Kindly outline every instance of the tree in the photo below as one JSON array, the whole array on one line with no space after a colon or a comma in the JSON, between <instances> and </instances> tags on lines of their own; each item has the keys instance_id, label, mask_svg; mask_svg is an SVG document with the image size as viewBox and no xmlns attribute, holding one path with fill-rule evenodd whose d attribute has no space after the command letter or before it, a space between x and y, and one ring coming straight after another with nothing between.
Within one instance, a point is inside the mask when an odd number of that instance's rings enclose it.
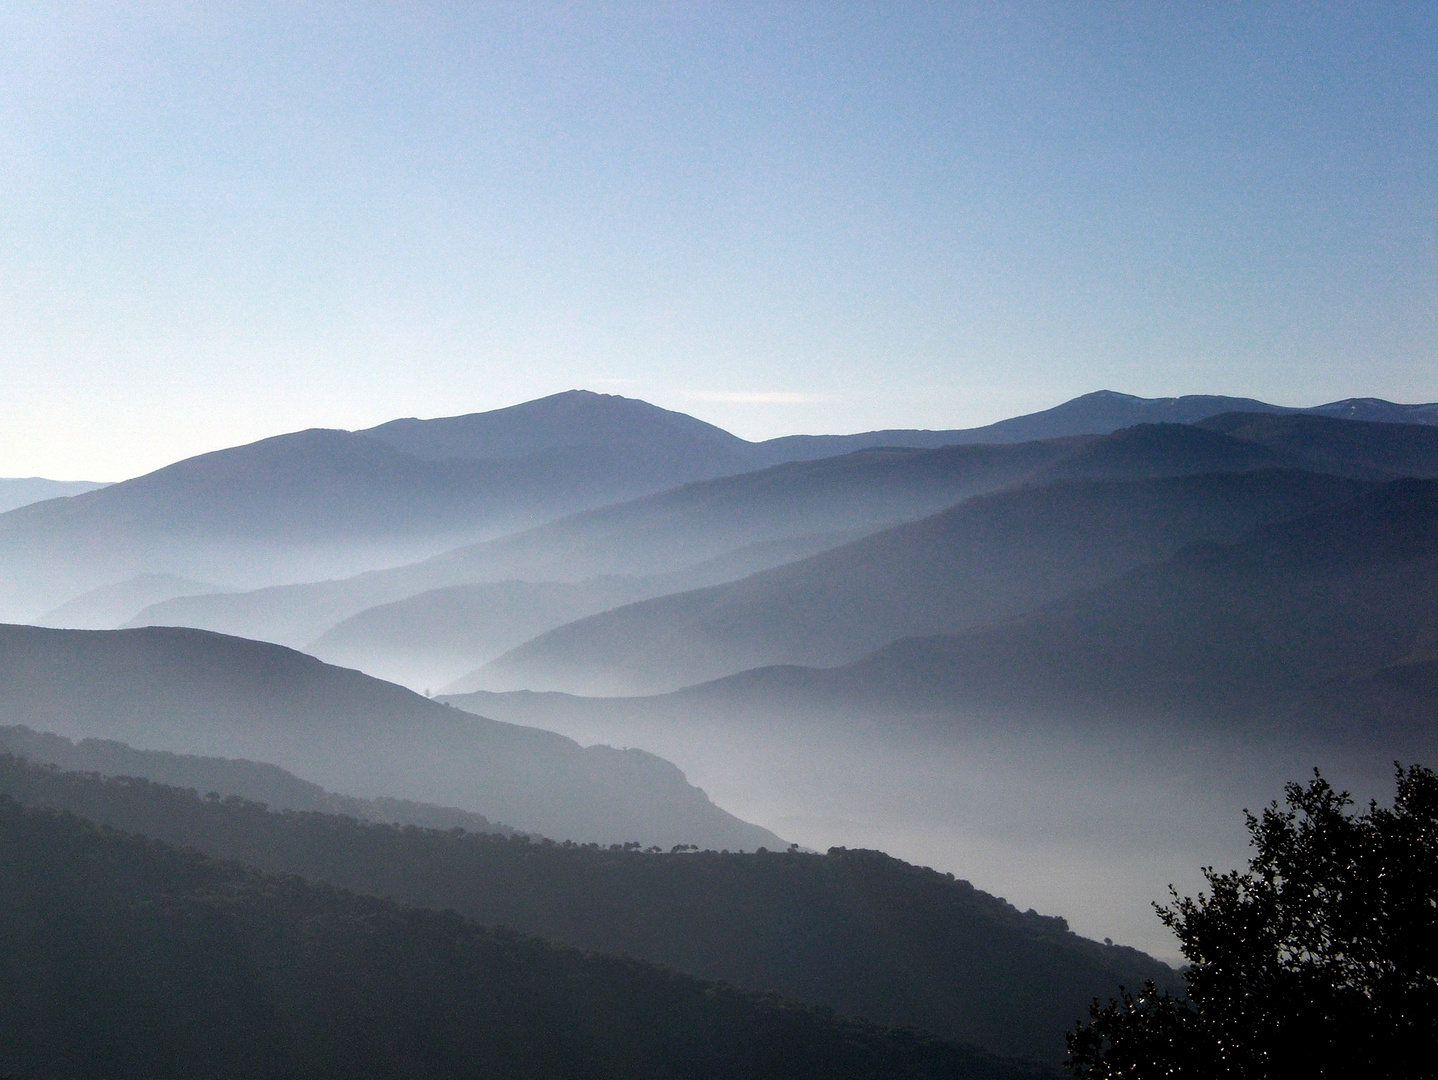
<instances>
[{"instance_id":1,"label":"tree","mask_svg":"<svg viewBox=\"0 0 1438 1080\"><path fill-rule=\"evenodd\" d=\"M1155 907L1188 958L1186 1000L1157 993L1151 983L1137 996L1124 992L1105 1007L1095 1001L1088 1021L1069 1034L1069 1069L1088 1080L1206 1077L1430 1077L1438 1075L1438 774L1416 765L1398 772L1394 805L1354 815L1349 794L1335 790L1317 773L1308 785L1287 784L1284 809L1273 803L1258 818L1244 811L1254 850L1247 873L1204 870L1210 892Z\"/></svg>"}]
</instances>

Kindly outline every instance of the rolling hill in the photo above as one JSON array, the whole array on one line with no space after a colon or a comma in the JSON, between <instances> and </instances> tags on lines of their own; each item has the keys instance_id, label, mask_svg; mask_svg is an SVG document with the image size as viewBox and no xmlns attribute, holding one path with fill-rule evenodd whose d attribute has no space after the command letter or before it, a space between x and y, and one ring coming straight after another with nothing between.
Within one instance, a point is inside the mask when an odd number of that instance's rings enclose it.
<instances>
[{"instance_id":1,"label":"rolling hill","mask_svg":"<svg viewBox=\"0 0 1438 1080\"><path fill-rule=\"evenodd\" d=\"M1438 477L1438 427L1407 423L1386 423L1312 415L1264 415L1232 413L1209 418L1194 425L1200 429L1216 432L1259 445L1320 470L1379 479L1407 477Z\"/></svg>"},{"instance_id":2,"label":"rolling hill","mask_svg":"<svg viewBox=\"0 0 1438 1080\"><path fill-rule=\"evenodd\" d=\"M0 625L0 721L71 736L116 739L140 748L272 762L333 790L361 796L415 799L451 806L555 838L742 848L783 845L771 832L738 820L715 806L670 763L641 751L581 746L553 733L473 717L357 672L336 668L282 647L181 628L116 631L71 631Z\"/></svg>"},{"instance_id":3,"label":"rolling hill","mask_svg":"<svg viewBox=\"0 0 1438 1080\"><path fill-rule=\"evenodd\" d=\"M1070 932L1062 919L1026 914L960 880L870 851L722 853L663 853L519 842L502 837L378 826L325 814L268 813L261 804L215 800L153 783L58 772L0 756L0 792L25 804L66 810L96 822L271 871L293 874L418 906L456 910L465 916L587 949L642 958L694 975L823 1005L845 1015L887 1024L915 1024L949 1037L1057 1064L1063 1054L1063 1033L1092 1001L1149 978L1173 986L1176 973L1135 950L1088 941Z\"/></svg>"},{"instance_id":4,"label":"rolling hill","mask_svg":"<svg viewBox=\"0 0 1438 1080\"><path fill-rule=\"evenodd\" d=\"M976 429L945 431L877 431L848 436L798 436L753 444L689 416L623 397L572 391L490 412L428 420L401 419L359 432L313 429L201 455L142 476L67 499L34 503L0 515L0 617L32 619L90 590L147 574L170 574L244 588L341 576L424 557L457 545L696 481L883 446L933 447L990 442L1008 443L1108 432L1142 422L1189 422L1236 409L1286 411L1241 398L1142 399L1108 392L1086 395L1050 410ZM1424 424L1434 409L1364 401L1336 403L1309 411Z\"/></svg>"},{"instance_id":5,"label":"rolling hill","mask_svg":"<svg viewBox=\"0 0 1438 1080\"><path fill-rule=\"evenodd\" d=\"M467 811L409 800L382 797L367 799L331 792L276 766L262 762L181 754L158 750L139 750L118 741L92 738L74 740L19 725L0 728L0 751L63 770L146 779L224 798L236 797L262 803L273 809L340 814L366 821L509 835L515 834L513 828Z\"/></svg>"},{"instance_id":6,"label":"rolling hill","mask_svg":"<svg viewBox=\"0 0 1438 1080\"><path fill-rule=\"evenodd\" d=\"M329 663L361 669L373 675L419 689L445 686L470 671L478 661L492 658L552 628L590 614L644 598L734 579L756 569L788 562L842 543L854 531L806 536L754 544L679 571L649 576L610 575L578 581L504 581L442 588L367 609L342 621L303 649Z\"/></svg>"},{"instance_id":7,"label":"rolling hill","mask_svg":"<svg viewBox=\"0 0 1438 1080\"><path fill-rule=\"evenodd\" d=\"M0 1014L8 1018L0 1069L44 1080L75 1077L234 1078L259 1076L516 1078L751 1077L961 1078L1018 1077L1043 1071L917 1033L889 1031L700 981L633 960L587 954L507 931L486 929L455 914L416 909L205 858L147 839L103 830L71 816L25 807L0 800L0 922L6 977L0 981Z\"/></svg>"},{"instance_id":8,"label":"rolling hill","mask_svg":"<svg viewBox=\"0 0 1438 1080\"><path fill-rule=\"evenodd\" d=\"M101 586L69 601L33 620L35 624L70 629L114 629L124 624L138 611L157 603L182 596L214 594L219 591L215 585L196 581L170 574L145 574L111 585Z\"/></svg>"},{"instance_id":9,"label":"rolling hill","mask_svg":"<svg viewBox=\"0 0 1438 1080\"><path fill-rule=\"evenodd\" d=\"M899 714L916 710L1001 716L1014 720L1056 717L1178 718L1207 723L1281 722L1314 711L1338 686L1368 683L1382 672L1428 662L1438 635L1438 480L1397 480L1344 502L1288 521L1259 527L1231 544L1198 544L1165 561L1130 571L1113 582L1072 594L1029 614L958 634L911 638L830 672L792 669L755 670L684 692L702 698L742 701L777 692L792 700L864 701ZM1387 732L1388 736L1430 749L1438 730L1431 716L1417 728ZM1336 734L1373 731L1365 715L1333 716Z\"/></svg>"},{"instance_id":10,"label":"rolling hill","mask_svg":"<svg viewBox=\"0 0 1438 1080\"><path fill-rule=\"evenodd\" d=\"M37 477L22 478L0 478L0 513L45 500L70 497L107 486L103 483L84 481L58 481Z\"/></svg>"},{"instance_id":11,"label":"rolling hill","mask_svg":"<svg viewBox=\"0 0 1438 1080\"><path fill-rule=\"evenodd\" d=\"M965 497L1005 487L1072 452L1077 442L1063 440L1010 446L953 447L936 450L877 449L816 461L782 465L746 474L690 484L641 499L589 511L518 534L455 550L416 564L335 581L218 596L177 599L145 609L132 622L189 625L303 647L337 623L368 608L448 586L511 580L574 582L601 575L645 576L676 571L747 550L773 562L736 561L737 576L784 560L785 543L829 536L838 544L850 533L925 516Z\"/></svg>"},{"instance_id":12,"label":"rolling hill","mask_svg":"<svg viewBox=\"0 0 1438 1080\"><path fill-rule=\"evenodd\" d=\"M191 458L140 477L58 502L38 503L0 516L0 559L12 573L0 600L12 614L34 614L89 589L145 573L221 579L225 585L262 585L286 580L323 577L421 557L486 535L495 535L701 478L751 469L745 443L698 421L626 399L574 392L507 410L451 420L399 421L365 433L325 430L302 431Z\"/></svg>"},{"instance_id":13,"label":"rolling hill","mask_svg":"<svg viewBox=\"0 0 1438 1080\"><path fill-rule=\"evenodd\" d=\"M781 663L828 667L848 662L900 638L950 632L1021 614L1076 590L1096 586L1137 566L1164 559L1196 541L1233 541L1256 525L1293 517L1358 494L1359 483L1291 471L1269 470L1132 481L1069 481L977 497L922 521L896 527L827 552L735 582L618 607L553 630L493 661L448 691L535 689L594 695L661 693L755 667ZM1177 466L1174 454L1155 454L1162 465ZM1177 428L1186 441L1194 429Z\"/></svg>"}]
</instances>

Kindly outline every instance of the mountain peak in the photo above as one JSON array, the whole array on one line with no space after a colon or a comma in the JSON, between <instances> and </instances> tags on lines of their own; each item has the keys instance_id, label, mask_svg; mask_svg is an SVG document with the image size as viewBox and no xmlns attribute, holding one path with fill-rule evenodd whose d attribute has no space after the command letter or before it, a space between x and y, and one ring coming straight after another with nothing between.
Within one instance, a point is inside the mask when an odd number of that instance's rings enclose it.
<instances>
[{"instance_id":1,"label":"mountain peak","mask_svg":"<svg viewBox=\"0 0 1438 1080\"><path fill-rule=\"evenodd\" d=\"M641 400L582 389L574 389L495 410L424 420L414 418L395 420L359 433L426 460L444 458L506 459L557 449L599 444L694 443L736 448L749 445L736 436L689 415L661 408Z\"/></svg>"}]
</instances>

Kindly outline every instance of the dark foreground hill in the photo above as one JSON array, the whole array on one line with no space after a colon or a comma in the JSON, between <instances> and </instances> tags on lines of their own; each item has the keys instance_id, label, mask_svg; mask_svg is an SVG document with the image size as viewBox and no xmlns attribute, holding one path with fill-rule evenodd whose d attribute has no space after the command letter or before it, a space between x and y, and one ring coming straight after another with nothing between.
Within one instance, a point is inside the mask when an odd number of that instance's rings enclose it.
<instances>
[{"instance_id":1,"label":"dark foreground hill","mask_svg":"<svg viewBox=\"0 0 1438 1080\"><path fill-rule=\"evenodd\" d=\"M104 831L73 817L28 808L0 799L0 963L1 1070L42 1080L164 1080L195 1077L452 1078L805 1077L1018 1077L1038 1071L912 1032L891 1032L684 977L634 960L589 955L510 932L485 929L453 913L425 911L210 860L143 838Z\"/></svg>"},{"instance_id":2,"label":"dark foreground hill","mask_svg":"<svg viewBox=\"0 0 1438 1080\"><path fill-rule=\"evenodd\" d=\"M356 795L417 799L467 810L520 828L561 839L696 845L745 849L781 843L771 832L738 820L717 807L672 764L642 751L587 747L549 732L486 720L443 706L410 691L278 646L181 628L110 631L72 631L0 625L0 723L21 724L70 736L119 739L143 748L274 762L326 787Z\"/></svg>"},{"instance_id":3,"label":"dark foreground hill","mask_svg":"<svg viewBox=\"0 0 1438 1080\"><path fill-rule=\"evenodd\" d=\"M99 822L270 870L289 872L411 904L453 909L474 918L590 949L639 957L695 975L782 994L883 1023L915 1024L998 1050L1058 1062L1065 1031L1093 999L1149 978L1172 983L1173 972L1135 950L1088 941L1071 933L1062 919L1026 914L962 881L873 852L664 853L537 843L503 837L368 825L332 815L267 812L261 804L213 799L139 780L113 780L56 771L0 756L0 791L25 803L64 809Z\"/></svg>"},{"instance_id":4,"label":"dark foreground hill","mask_svg":"<svg viewBox=\"0 0 1438 1080\"><path fill-rule=\"evenodd\" d=\"M1126 481L1075 481L1015 489L972 499L930 518L896 527L819 555L734 582L631 604L557 628L502 656L455 686L453 692L520 689L557 690L582 694L662 693L757 666L788 663L827 667L851 661L899 638L955 631L1018 615L1078 589L1096 586L1136 566L1168 558L1192 543L1233 541L1256 525L1285 520L1355 496L1363 485L1338 478L1281 470ZM1207 433L1180 427L1174 431L1203 438ZM1156 455L1173 467L1172 455Z\"/></svg>"}]
</instances>

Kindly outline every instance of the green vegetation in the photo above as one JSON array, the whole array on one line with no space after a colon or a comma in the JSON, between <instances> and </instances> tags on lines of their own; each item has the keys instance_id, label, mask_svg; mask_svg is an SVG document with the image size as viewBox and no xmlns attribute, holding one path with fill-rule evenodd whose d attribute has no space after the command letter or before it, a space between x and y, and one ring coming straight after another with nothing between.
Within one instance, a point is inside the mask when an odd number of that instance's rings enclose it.
<instances>
[{"instance_id":1,"label":"green vegetation","mask_svg":"<svg viewBox=\"0 0 1438 1080\"><path fill-rule=\"evenodd\" d=\"M155 841L108 831L55 811L29 809L0 796L0 1070L39 1080L292 1077L381 1078L716 1077L1011 1078L1043 1076L1043 1069L1000 1060L914 1031L891 1031L674 974L638 961L585 954L511 932L488 930L458 915L412 909L177 851Z\"/></svg>"},{"instance_id":2,"label":"green vegetation","mask_svg":"<svg viewBox=\"0 0 1438 1080\"><path fill-rule=\"evenodd\" d=\"M210 797L137 779L110 780L46 768L0 756L0 790L24 803L61 808L96 821L269 870L287 872L411 904L442 909L589 949L644 958L701 977L777 992L881 1023L910 1023L999 1051L1059 1062L1064 1034L1093 998L1172 972L1138 951L1080 939L1059 919L1025 913L954 878L871 852L668 853L531 841L525 838L378 825L324 813L271 813L260 803Z\"/></svg>"},{"instance_id":3,"label":"green vegetation","mask_svg":"<svg viewBox=\"0 0 1438 1080\"><path fill-rule=\"evenodd\" d=\"M1071 1069L1091 1080L1281 1076L1418 1078L1434 1076L1438 1029L1438 774L1417 766L1399 772L1394 807L1350 815L1351 799L1318 776L1306 786L1288 785L1285 810L1273 804L1259 817L1246 815L1255 851L1247 873L1205 871L1211 893L1158 909L1193 965L1186 970L1187 1000L1179 1000L1149 985L1139 997L1127 993L1103 1007L1094 1003L1090 1020L1070 1034Z\"/></svg>"}]
</instances>

